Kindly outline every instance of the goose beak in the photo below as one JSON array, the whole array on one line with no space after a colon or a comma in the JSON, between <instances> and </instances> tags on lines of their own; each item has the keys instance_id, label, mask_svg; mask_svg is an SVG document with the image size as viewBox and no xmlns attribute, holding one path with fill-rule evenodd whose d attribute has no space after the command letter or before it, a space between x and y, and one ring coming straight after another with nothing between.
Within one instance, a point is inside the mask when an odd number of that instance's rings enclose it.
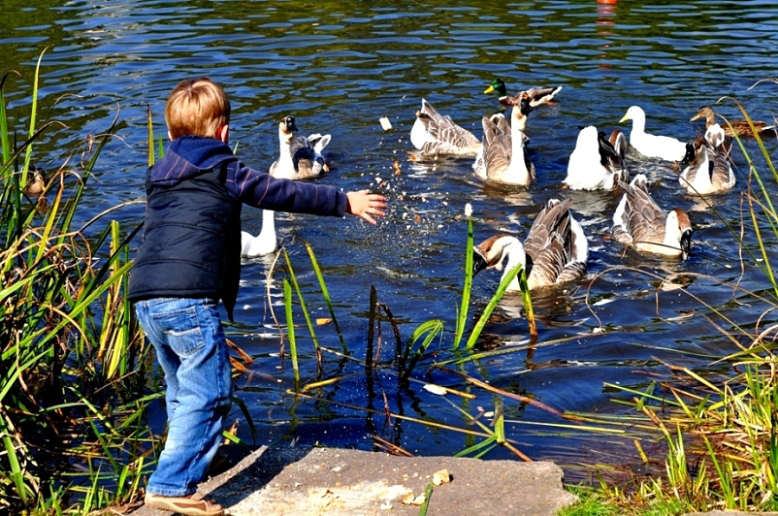
<instances>
[{"instance_id":1,"label":"goose beak","mask_svg":"<svg viewBox=\"0 0 778 516\"><path fill-rule=\"evenodd\" d=\"M697 114L690 118L690 122L693 121L694 121L702 117L703 116L699 113L697 113Z\"/></svg>"},{"instance_id":2,"label":"goose beak","mask_svg":"<svg viewBox=\"0 0 778 516\"><path fill-rule=\"evenodd\" d=\"M691 250L691 243L692 229L687 229L682 233L680 241L680 245L684 259L690 254Z\"/></svg>"},{"instance_id":3,"label":"goose beak","mask_svg":"<svg viewBox=\"0 0 778 516\"><path fill-rule=\"evenodd\" d=\"M490 85L487 89L485 89L483 93L486 94L493 93L491 92L495 91L495 90L494 86Z\"/></svg>"},{"instance_id":4,"label":"goose beak","mask_svg":"<svg viewBox=\"0 0 778 516\"><path fill-rule=\"evenodd\" d=\"M478 248L474 246L473 251L473 268L472 273L474 277L478 272L488 267L488 263Z\"/></svg>"},{"instance_id":5,"label":"goose beak","mask_svg":"<svg viewBox=\"0 0 778 516\"><path fill-rule=\"evenodd\" d=\"M619 123L623 123L631 118L627 115L625 114L621 119L619 122Z\"/></svg>"}]
</instances>

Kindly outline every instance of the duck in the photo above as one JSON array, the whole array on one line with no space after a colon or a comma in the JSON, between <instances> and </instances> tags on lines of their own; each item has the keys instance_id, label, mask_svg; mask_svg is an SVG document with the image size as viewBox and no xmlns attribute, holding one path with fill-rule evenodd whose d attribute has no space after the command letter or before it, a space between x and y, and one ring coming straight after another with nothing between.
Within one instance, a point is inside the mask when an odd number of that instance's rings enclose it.
<instances>
[{"instance_id":1,"label":"duck","mask_svg":"<svg viewBox=\"0 0 778 516\"><path fill-rule=\"evenodd\" d=\"M672 137L649 134L645 132L645 125L646 119L644 110L638 106L631 106L620 121L622 123L631 119L633 123L629 138L629 142L633 148L646 157L654 157L663 159L669 161L680 161L684 157L686 150L685 143Z\"/></svg>"},{"instance_id":2,"label":"duck","mask_svg":"<svg viewBox=\"0 0 778 516\"><path fill-rule=\"evenodd\" d=\"M659 207L648 192L647 180L645 174L637 174L629 184L619 183L624 194L613 215L612 239L623 245L634 248L638 251L676 257L686 258L690 254L691 245L692 227L687 213L677 207L666 213Z\"/></svg>"},{"instance_id":3,"label":"duck","mask_svg":"<svg viewBox=\"0 0 778 516\"><path fill-rule=\"evenodd\" d=\"M562 86L554 86L552 87L533 87L523 91L528 95L530 108L535 108L542 105L553 103L556 96L562 89ZM501 99L509 97L505 84L500 78L494 78L484 92L485 95L494 92L499 93Z\"/></svg>"},{"instance_id":4,"label":"duck","mask_svg":"<svg viewBox=\"0 0 778 516\"><path fill-rule=\"evenodd\" d=\"M526 147L526 141L524 132L529 105L529 98L526 94L522 93L512 108L510 125L503 114L499 113L491 116L482 118L482 124L484 131L484 136L482 144L473 166L476 176L483 180L519 186L528 186L535 181L535 168L529 157Z\"/></svg>"},{"instance_id":5,"label":"duck","mask_svg":"<svg viewBox=\"0 0 778 516\"><path fill-rule=\"evenodd\" d=\"M27 181L25 186L22 191L29 196L38 197L45 191L45 176L43 170L40 169L33 165L29 165L27 176Z\"/></svg>"},{"instance_id":6,"label":"duck","mask_svg":"<svg viewBox=\"0 0 778 516\"><path fill-rule=\"evenodd\" d=\"M416 119L412 127L410 136L411 142L421 153L425 157L447 156L458 157L475 157L478 153L480 146L480 141L470 132L453 122L450 116L443 116L426 100L422 98L422 108L416 112Z\"/></svg>"},{"instance_id":7,"label":"duck","mask_svg":"<svg viewBox=\"0 0 778 516\"><path fill-rule=\"evenodd\" d=\"M730 137L738 136L753 137L755 133L754 130L759 134L775 135L777 134L775 125L768 125L766 122L758 120L752 120L753 129L745 119L737 119L735 120L727 120L727 123L722 126L725 136ZM706 123L706 130L714 125L718 125L716 118L717 115L711 106L703 106L698 111L689 121L695 121L699 119L705 119Z\"/></svg>"},{"instance_id":8,"label":"duck","mask_svg":"<svg viewBox=\"0 0 778 516\"><path fill-rule=\"evenodd\" d=\"M279 158L271 164L269 173L274 177L296 180L316 178L329 171L329 167L321 152L329 143L331 139L330 135L313 134L307 137L294 135L298 130L294 116L288 115L280 121L278 130L279 138Z\"/></svg>"},{"instance_id":9,"label":"duck","mask_svg":"<svg viewBox=\"0 0 778 516\"><path fill-rule=\"evenodd\" d=\"M701 136L687 143L686 154L680 164L681 172L679 176L679 182L690 194L703 195L719 193L729 190L735 186L736 179L729 160L729 149L725 141L725 133L719 124L714 124L706 131L705 136Z\"/></svg>"},{"instance_id":10,"label":"duck","mask_svg":"<svg viewBox=\"0 0 778 516\"><path fill-rule=\"evenodd\" d=\"M619 181L627 182L629 175L625 162L627 146L626 138L622 132L616 128L607 139L604 132L599 132L593 124L581 129L578 135L575 148L569 158L567 176L564 182L571 190L609 190L617 186Z\"/></svg>"},{"instance_id":11,"label":"duck","mask_svg":"<svg viewBox=\"0 0 778 516\"><path fill-rule=\"evenodd\" d=\"M558 286L576 281L585 276L587 268L588 252L588 242L580 224L574 217L571 209L572 199L550 199L545 204L535 219L523 244L514 235L500 234L491 237L474 247L473 264L473 275L486 268L504 269L503 277L519 263L526 269L527 289L532 290ZM519 279L515 276L508 286L507 291L520 291Z\"/></svg>"},{"instance_id":12,"label":"duck","mask_svg":"<svg viewBox=\"0 0 778 516\"><path fill-rule=\"evenodd\" d=\"M262 209L262 216L263 221L261 231L256 237L245 231L241 231L241 256L251 258L273 253L277 250L278 245L275 227L275 211L266 209Z\"/></svg>"}]
</instances>

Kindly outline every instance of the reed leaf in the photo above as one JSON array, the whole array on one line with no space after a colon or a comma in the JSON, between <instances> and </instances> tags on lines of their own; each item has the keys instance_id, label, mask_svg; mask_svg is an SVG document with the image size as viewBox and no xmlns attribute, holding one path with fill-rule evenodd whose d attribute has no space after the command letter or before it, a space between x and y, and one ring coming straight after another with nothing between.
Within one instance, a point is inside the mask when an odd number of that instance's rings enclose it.
<instances>
[{"instance_id":1,"label":"reed leaf","mask_svg":"<svg viewBox=\"0 0 778 516\"><path fill-rule=\"evenodd\" d=\"M466 344L466 349L473 349L485 325L494 309L502 298L509 285L522 268L520 263L511 269L502 279L495 293L490 300L481 316L475 325Z\"/></svg>"},{"instance_id":2,"label":"reed leaf","mask_svg":"<svg viewBox=\"0 0 778 516\"><path fill-rule=\"evenodd\" d=\"M474 235L472 219L468 218L468 228L465 253L465 261L464 280L461 301L457 315L456 329L453 347L454 351L458 349L465 330L467 320L473 281L473 255Z\"/></svg>"},{"instance_id":3,"label":"reed leaf","mask_svg":"<svg viewBox=\"0 0 778 516\"><path fill-rule=\"evenodd\" d=\"M284 277L283 284L287 330L287 334L290 344L290 353L292 361L295 381L295 385L299 383L300 377L298 361L296 340L294 326L292 310L292 299L291 286L288 280Z\"/></svg>"},{"instance_id":4,"label":"reed leaf","mask_svg":"<svg viewBox=\"0 0 778 516\"><path fill-rule=\"evenodd\" d=\"M349 355L350 353L336 316L333 307L328 290L319 265L312 248L309 243L305 242L305 246L311 261L313 268L321 289L325 302L327 306L335 328L338 335L343 353Z\"/></svg>"}]
</instances>

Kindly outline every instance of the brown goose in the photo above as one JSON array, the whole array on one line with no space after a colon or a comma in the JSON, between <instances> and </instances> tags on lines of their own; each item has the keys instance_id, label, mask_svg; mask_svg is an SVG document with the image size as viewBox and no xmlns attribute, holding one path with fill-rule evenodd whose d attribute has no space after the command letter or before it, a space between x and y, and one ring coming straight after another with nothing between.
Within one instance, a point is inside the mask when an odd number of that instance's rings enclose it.
<instances>
[{"instance_id":1,"label":"brown goose","mask_svg":"<svg viewBox=\"0 0 778 516\"><path fill-rule=\"evenodd\" d=\"M475 157L479 151L480 143L476 137L470 132L453 122L450 116L443 116L426 100L422 98L422 108L416 112L416 120L411 130L410 139L415 148L421 151L422 156L430 157L439 156L468 157Z\"/></svg>"},{"instance_id":2,"label":"brown goose","mask_svg":"<svg viewBox=\"0 0 778 516\"><path fill-rule=\"evenodd\" d=\"M685 258L690 253L692 229L688 215L682 210L676 208L665 214L648 193L646 175L639 174L628 184L621 182L619 186L623 189L624 194L614 214L611 235L614 240L626 246L630 246L640 251Z\"/></svg>"},{"instance_id":3,"label":"brown goose","mask_svg":"<svg viewBox=\"0 0 778 516\"><path fill-rule=\"evenodd\" d=\"M529 97L522 93L512 108L510 125L502 114L496 114L489 117L483 117L484 139L473 166L476 175L483 180L522 186L527 186L535 181L535 168L528 155L526 147L526 138L524 133L529 105Z\"/></svg>"},{"instance_id":4,"label":"brown goose","mask_svg":"<svg viewBox=\"0 0 778 516\"><path fill-rule=\"evenodd\" d=\"M572 201L568 200L550 199L535 219L523 245L516 237L504 234L494 235L474 248L474 274L486 268L504 269L503 276L519 263L527 269L527 283L530 290L538 288L556 286L580 279L586 273L588 254L588 243L580 225L573 216L571 209ZM508 286L508 291L520 290L518 279L514 278Z\"/></svg>"}]
</instances>

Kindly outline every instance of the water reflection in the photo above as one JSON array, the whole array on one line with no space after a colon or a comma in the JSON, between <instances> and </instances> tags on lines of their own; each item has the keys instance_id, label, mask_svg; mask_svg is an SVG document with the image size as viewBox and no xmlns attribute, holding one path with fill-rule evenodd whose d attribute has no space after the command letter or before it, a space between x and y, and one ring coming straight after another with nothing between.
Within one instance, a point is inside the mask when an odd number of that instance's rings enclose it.
<instances>
[{"instance_id":1,"label":"water reflection","mask_svg":"<svg viewBox=\"0 0 778 516\"><path fill-rule=\"evenodd\" d=\"M733 192L704 199L685 196L670 163L628 155L630 176L645 172L661 208L681 207L690 212L695 232L692 255L686 262L657 260L626 250L609 240L611 220L620 192L581 192L560 189L579 127L593 123L604 130L629 128L617 122L631 104L641 105L650 117L650 129L688 141L699 129L688 120L701 106L733 93L757 118L772 120L774 83L747 90L766 71L778 69L774 46L777 31L775 3L758 0L740 2L734 12L728 2L654 3L535 1L514 4L432 0L416 6L384 2L190 2L185 5L158 0L140 3L42 0L0 20L0 66L23 73L5 84L10 115L20 134L28 127L30 99L26 93L40 50L49 45L42 64L39 119L62 118L71 128L48 130L35 145L43 163L54 162L109 126L117 107L111 102L93 106L104 94L119 99L121 128L102 153L94 185L86 189L87 220L107 206L144 196L143 176L147 153L147 106L151 108L155 135L165 134L161 116L168 91L183 77L206 74L225 85L233 104L232 136L245 163L266 169L277 154L276 119L291 111L308 126L333 137L325 152L334 170L320 181L344 190L372 188L390 195L390 214L374 228L355 220L319 219L302 215L278 218L278 231L284 238L308 308L314 318L330 313L302 241L313 247L344 336L356 358L364 353L370 285L396 316L404 341L425 321L440 317L446 326L443 340L432 343L413 378L426 380L430 363L452 356L449 337L458 315L467 231L463 206L471 203L476 241L502 231L524 238L541 204L551 197L571 197L591 246L588 280L567 290L534 299L540 336L530 348L520 303L508 296L497 308L480 344L505 353L462 365L475 376L496 378L560 409L608 410L611 394L603 390L603 380L641 386L648 375L664 375L652 356L704 368L708 362L685 352L726 353L728 345L700 313L712 315L677 286L681 285L724 315L756 322L763 311L757 303L733 302L734 288L715 282L722 279L759 290L764 279L748 265L741 274L740 259L751 260L733 241L743 219L740 196L747 186L748 166L739 149L735 154L738 182ZM244 262L237 324L230 335L257 358L255 376L239 385L257 421L296 422L292 432L327 444L370 447L363 438L370 431L425 454L451 454L467 446L462 437L409 424L392 429L354 409L340 409L329 401L365 406L366 383L336 355L324 355L328 374L355 373L354 379L325 391L327 401L300 402L290 411L288 362L278 367L281 336L270 312L282 306L281 267L271 281L266 261ZM409 133L422 96L479 137L481 117L502 110L494 97L482 93L493 77L500 77L513 89L550 84L564 86L555 106L534 110L529 118L530 150L539 182L526 189L497 188L474 180L471 160L422 161L410 158ZM382 411L386 392L389 409L462 426L462 413L413 384L402 394L389 374L374 381L371 406ZM499 274L481 275L475 280L469 320L473 325L499 283ZM559 438L526 434L535 458L564 453ZM300 328L303 376L318 376L307 328ZM331 325L314 329L323 346L340 349L339 337ZM133 227L142 219L142 206L123 210L122 227ZM244 209L244 226L258 231L260 211ZM548 415L521 408L516 417L548 421ZM738 114L733 102L720 104L722 114ZM478 404L493 405L492 397L477 390ZM760 160L756 143L745 141L746 150ZM465 382L447 377L454 388L471 389ZM383 130L378 119L389 117L393 129ZM295 321L305 320L295 304ZM268 385L275 377L285 388Z\"/></svg>"}]
</instances>

